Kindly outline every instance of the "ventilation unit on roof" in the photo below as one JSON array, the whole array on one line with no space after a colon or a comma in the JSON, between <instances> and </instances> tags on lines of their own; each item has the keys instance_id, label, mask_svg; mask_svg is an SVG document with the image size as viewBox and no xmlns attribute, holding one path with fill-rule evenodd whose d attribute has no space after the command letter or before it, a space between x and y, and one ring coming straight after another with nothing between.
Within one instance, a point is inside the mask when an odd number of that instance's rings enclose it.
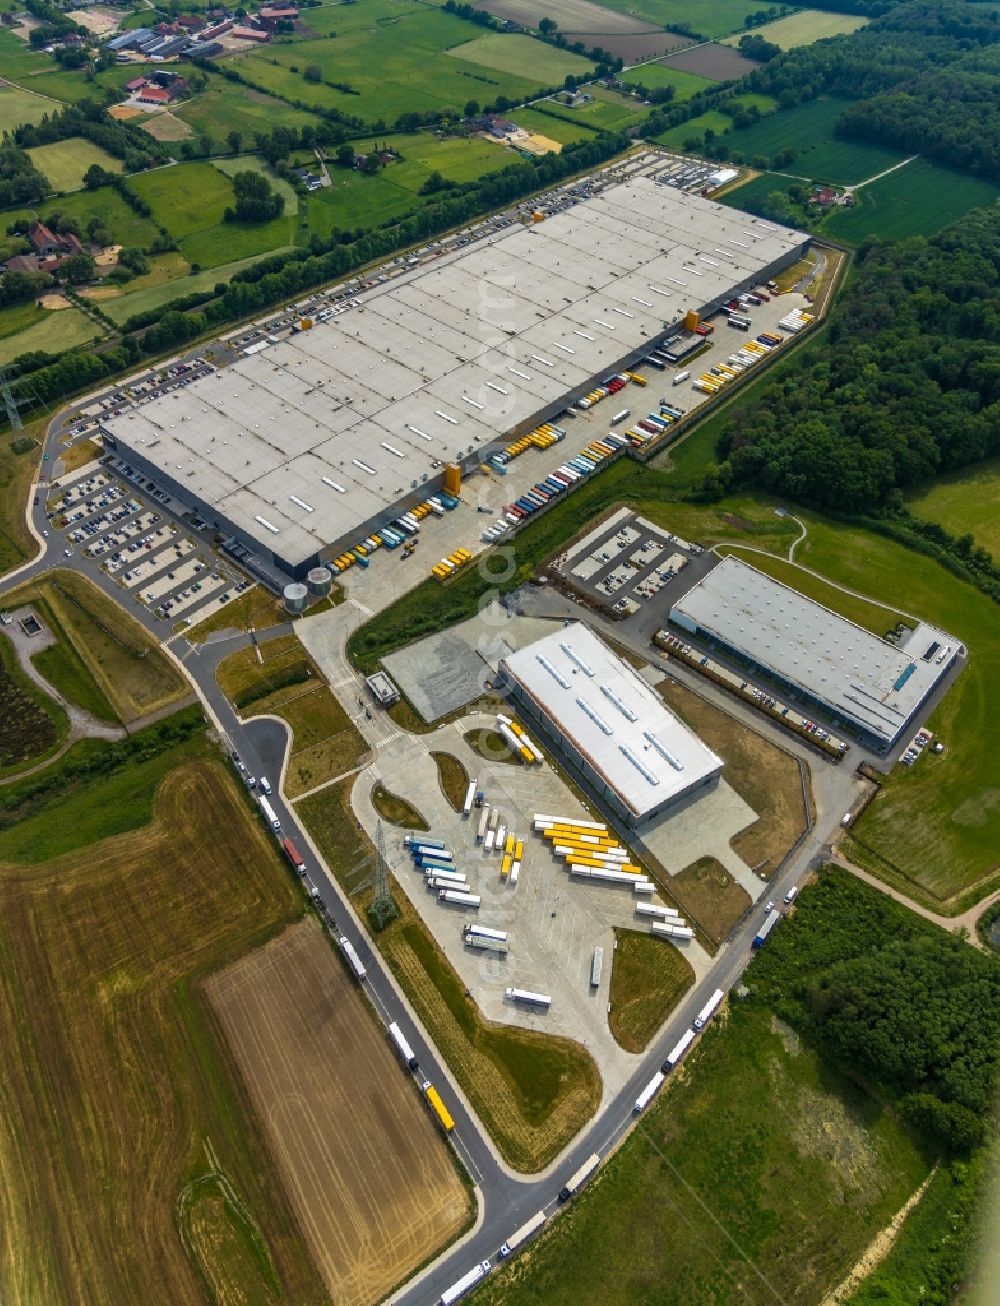
<instances>
[{"instance_id":1,"label":"ventilation unit on roof","mask_svg":"<svg viewBox=\"0 0 1000 1306\"><path fill-rule=\"evenodd\" d=\"M613 733L611 727L583 698L578 696L575 702L604 734L609 736Z\"/></svg>"},{"instance_id":2,"label":"ventilation unit on roof","mask_svg":"<svg viewBox=\"0 0 1000 1306\"><path fill-rule=\"evenodd\" d=\"M640 773L646 781L655 787L660 783L657 779L627 745L619 745L620 751L632 764Z\"/></svg>"},{"instance_id":3,"label":"ventilation unit on roof","mask_svg":"<svg viewBox=\"0 0 1000 1306\"><path fill-rule=\"evenodd\" d=\"M545 656L541 654L536 654L536 659L541 666L551 675L562 688L566 689L570 688L569 684L561 674Z\"/></svg>"},{"instance_id":4,"label":"ventilation unit on roof","mask_svg":"<svg viewBox=\"0 0 1000 1306\"><path fill-rule=\"evenodd\" d=\"M653 747L675 770L680 771L684 769L683 765L680 760L665 747L655 736L652 731L644 731L644 737Z\"/></svg>"},{"instance_id":5,"label":"ventilation unit on roof","mask_svg":"<svg viewBox=\"0 0 1000 1306\"><path fill-rule=\"evenodd\" d=\"M595 674L593 670L580 655L579 656L567 642L560 642L559 646L569 659L575 663L578 668L584 672L587 676L592 678Z\"/></svg>"},{"instance_id":6,"label":"ventilation unit on roof","mask_svg":"<svg viewBox=\"0 0 1000 1306\"><path fill-rule=\"evenodd\" d=\"M633 723L637 720L637 716L611 688L605 685L601 685L601 692L608 698L627 720Z\"/></svg>"}]
</instances>

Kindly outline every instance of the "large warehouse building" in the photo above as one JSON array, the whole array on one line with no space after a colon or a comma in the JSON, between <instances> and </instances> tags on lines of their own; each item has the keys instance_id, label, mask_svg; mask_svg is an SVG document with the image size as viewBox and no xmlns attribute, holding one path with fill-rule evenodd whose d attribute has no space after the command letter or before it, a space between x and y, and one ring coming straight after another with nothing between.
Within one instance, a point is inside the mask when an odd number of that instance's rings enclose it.
<instances>
[{"instance_id":1,"label":"large warehouse building","mask_svg":"<svg viewBox=\"0 0 1000 1306\"><path fill-rule=\"evenodd\" d=\"M525 431L561 411L600 379L647 354L689 311L711 312L737 291L755 286L802 255L808 236L642 178L610 187L540 223L516 224L378 284L351 299L347 310L204 378L155 398L104 422L106 443L224 533L290 575L299 577L318 562L337 555L439 487L446 463L478 464L501 437Z\"/></svg>"},{"instance_id":2,"label":"large warehouse building","mask_svg":"<svg viewBox=\"0 0 1000 1306\"><path fill-rule=\"evenodd\" d=\"M734 557L726 557L672 607L669 619L678 627L711 643L752 669L763 672L808 711L816 711L837 728L851 734L878 753L889 752L958 655L959 643L955 638L922 622L895 642L884 640Z\"/></svg>"},{"instance_id":3,"label":"large warehouse building","mask_svg":"<svg viewBox=\"0 0 1000 1306\"><path fill-rule=\"evenodd\" d=\"M665 705L650 685L582 623L572 623L500 660L497 680L523 713L545 731L563 761L578 773L598 796L631 827L641 824L690 795L715 784L724 764Z\"/></svg>"}]
</instances>

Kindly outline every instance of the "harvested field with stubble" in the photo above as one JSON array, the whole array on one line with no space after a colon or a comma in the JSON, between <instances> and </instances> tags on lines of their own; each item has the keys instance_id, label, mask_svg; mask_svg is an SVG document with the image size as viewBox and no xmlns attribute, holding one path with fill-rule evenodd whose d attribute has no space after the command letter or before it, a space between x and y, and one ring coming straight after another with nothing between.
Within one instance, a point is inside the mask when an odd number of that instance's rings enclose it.
<instances>
[{"instance_id":1,"label":"harvested field with stubble","mask_svg":"<svg viewBox=\"0 0 1000 1306\"><path fill-rule=\"evenodd\" d=\"M205 985L268 1134L272 1152L290 1200L333 1301L351 1306L371 1306L457 1234L471 1217L471 1205L451 1155L408 1074L403 1070L316 921L309 919L292 926L272 942L213 977Z\"/></svg>"},{"instance_id":2,"label":"harvested field with stubble","mask_svg":"<svg viewBox=\"0 0 1000 1306\"><path fill-rule=\"evenodd\" d=\"M547 16L557 22L562 33L598 33L602 35L650 32L655 30L658 25L633 15L619 12L588 0L547 0L542 8L533 0L487 0L481 7L494 16L534 29L542 16Z\"/></svg>"},{"instance_id":3,"label":"harvested field with stubble","mask_svg":"<svg viewBox=\"0 0 1000 1306\"><path fill-rule=\"evenodd\" d=\"M218 762L186 761L163 780L150 824L44 861L0 865L0 905L5 941L0 958L0 1032L5 1052L3 1107L0 1117L0 1299L49 1306L170 1306L220 1302L322 1304L327 1295L272 1166L264 1140L200 987L202 978L259 946L303 912L301 890L280 862L272 838L247 813L246 799ZM203 1187L215 1184L233 1196L228 1203L194 1200ZM101 782L94 781L93 802L100 803ZM221 1288L209 1299L207 1281Z\"/></svg>"},{"instance_id":4,"label":"harvested field with stubble","mask_svg":"<svg viewBox=\"0 0 1000 1306\"><path fill-rule=\"evenodd\" d=\"M806 827L807 819L798 764L793 756L684 686L668 678L656 687L667 703L725 763L724 777L731 786L758 814L758 820L731 840L732 849L751 868L767 862L761 869L770 875Z\"/></svg>"}]
</instances>

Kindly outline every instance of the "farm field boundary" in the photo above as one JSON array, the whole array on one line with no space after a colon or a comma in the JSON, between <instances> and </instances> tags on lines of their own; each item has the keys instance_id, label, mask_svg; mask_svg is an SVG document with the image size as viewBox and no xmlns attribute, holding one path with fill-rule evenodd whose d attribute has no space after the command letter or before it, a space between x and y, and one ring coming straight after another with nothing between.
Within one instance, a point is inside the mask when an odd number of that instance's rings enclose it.
<instances>
[{"instance_id":1,"label":"farm field boundary","mask_svg":"<svg viewBox=\"0 0 1000 1306\"><path fill-rule=\"evenodd\" d=\"M450 1153L407 1072L400 1065L316 920L306 919L210 979L205 985L264 1125L285 1189L333 1300L371 1306L461 1231L472 1215L469 1200Z\"/></svg>"}]
</instances>

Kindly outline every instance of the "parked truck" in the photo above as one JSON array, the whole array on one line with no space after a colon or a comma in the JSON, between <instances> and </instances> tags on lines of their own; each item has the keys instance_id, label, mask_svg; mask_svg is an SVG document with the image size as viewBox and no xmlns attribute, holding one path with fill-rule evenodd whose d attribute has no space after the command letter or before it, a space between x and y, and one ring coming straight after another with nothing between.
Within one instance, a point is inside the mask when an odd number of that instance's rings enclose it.
<instances>
[{"instance_id":1,"label":"parked truck","mask_svg":"<svg viewBox=\"0 0 1000 1306\"><path fill-rule=\"evenodd\" d=\"M706 1002L693 1021L693 1030L700 1032L711 1019L723 1001L724 993L722 989L716 989Z\"/></svg>"},{"instance_id":2,"label":"parked truck","mask_svg":"<svg viewBox=\"0 0 1000 1306\"><path fill-rule=\"evenodd\" d=\"M559 1202L566 1202L580 1190L597 1170L600 1164L600 1156L595 1153L590 1156L568 1180L558 1194Z\"/></svg>"},{"instance_id":3,"label":"parked truck","mask_svg":"<svg viewBox=\"0 0 1000 1306\"><path fill-rule=\"evenodd\" d=\"M451 1306L465 1296L468 1292L485 1278L491 1269L489 1260L484 1260L475 1266L450 1287L443 1292L440 1299L440 1306Z\"/></svg>"},{"instance_id":4,"label":"parked truck","mask_svg":"<svg viewBox=\"0 0 1000 1306\"><path fill-rule=\"evenodd\" d=\"M641 1113L657 1094L665 1079L665 1075L662 1070L657 1072L641 1091L633 1106L633 1112L637 1114Z\"/></svg>"},{"instance_id":5,"label":"parked truck","mask_svg":"<svg viewBox=\"0 0 1000 1306\"><path fill-rule=\"evenodd\" d=\"M499 1250L499 1257L504 1260L511 1255L527 1242L545 1223L546 1216L544 1211L540 1211L508 1237Z\"/></svg>"},{"instance_id":6,"label":"parked truck","mask_svg":"<svg viewBox=\"0 0 1000 1306\"><path fill-rule=\"evenodd\" d=\"M404 1064L409 1070L414 1071L418 1069L418 1060L398 1024L394 1022L387 1027L390 1037L396 1049Z\"/></svg>"}]
</instances>

